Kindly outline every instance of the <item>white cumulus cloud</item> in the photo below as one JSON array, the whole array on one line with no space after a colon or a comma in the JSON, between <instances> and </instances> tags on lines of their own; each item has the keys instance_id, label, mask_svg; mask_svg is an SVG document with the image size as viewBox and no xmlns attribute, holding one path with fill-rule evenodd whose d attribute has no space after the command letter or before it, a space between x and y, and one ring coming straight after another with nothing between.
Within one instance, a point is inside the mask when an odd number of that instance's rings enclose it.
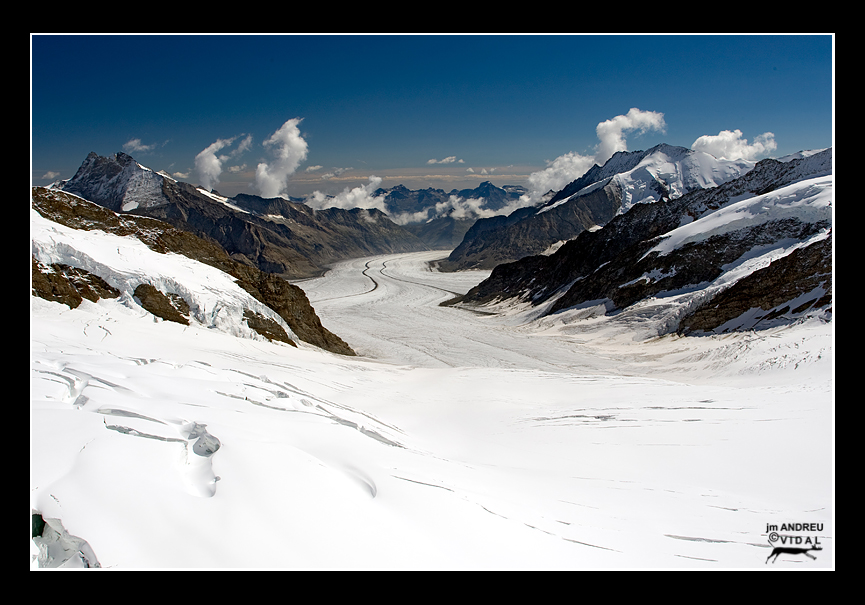
<instances>
[{"instance_id":1,"label":"white cumulus cloud","mask_svg":"<svg viewBox=\"0 0 865 605\"><path fill-rule=\"evenodd\" d=\"M485 198L464 198L454 195L450 195L448 201L436 204L435 211L435 217L450 216L455 219L472 218L486 218L494 216L499 212L485 208Z\"/></svg>"},{"instance_id":2,"label":"white cumulus cloud","mask_svg":"<svg viewBox=\"0 0 865 605\"><path fill-rule=\"evenodd\" d=\"M263 143L264 147L271 149L275 157L271 163L262 162L257 165L255 180L256 186L263 197L267 198L278 197L285 189L289 177L294 173L301 162L306 159L308 151L307 142L302 138L298 125L302 119L295 118L287 121Z\"/></svg>"},{"instance_id":3,"label":"white cumulus cloud","mask_svg":"<svg viewBox=\"0 0 865 605\"><path fill-rule=\"evenodd\" d=\"M626 132L636 131L641 134L649 130L656 130L665 133L666 127L663 113L641 110L637 108L631 108L627 114L617 116L609 120L599 123L596 128L596 132L600 141L596 148L595 163L601 165L611 158L614 153L628 150L624 136Z\"/></svg>"},{"instance_id":4,"label":"white cumulus cloud","mask_svg":"<svg viewBox=\"0 0 865 605\"><path fill-rule=\"evenodd\" d=\"M708 153L719 159L735 160L739 159L754 160L759 156L774 151L777 147L773 133L767 132L757 136L750 145L747 139L743 139L743 133L738 129L733 131L727 130L722 131L717 135L704 135L697 138L692 145L692 149Z\"/></svg>"},{"instance_id":5,"label":"white cumulus cloud","mask_svg":"<svg viewBox=\"0 0 865 605\"><path fill-rule=\"evenodd\" d=\"M222 163L227 158L217 156L217 152L221 150L232 143L234 139L219 139L200 152L196 157L194 162L196 174L198 175L199 182L206 190L212 190L219 182L219 177L222 172Z\"/></svg>"},{"instance_id":6,"label":"white cumulus cloud","mask_svg":"<svg viewBox=\"0 0 865 605\"><path fill-rule=\"evenodd\" d=\"M237 139L245 135L241 134L227 139L219 139L200 152L195 159L195 171L202 186L211 191L219 182L219 178L223 170L223 164L230 159L236 157L249 149L252 143L252 135L246 135L236 148L227 154L217 155L218 152L234 144ZM245 165L241 167L230 167L229 171L236 172L245 169Z\"/></svg>"},{"instance_id":7,"label":"white cumulus cloud","mask_svg":"<svg viewBox=\"0 0 865 605\"><path fill-rule=\"evenodd\" d=\"M586 156L573 152L569 152L548 163L547 169L530 174L527 181L531 196L536 200L549 191L558 191L583 174L596 162L593 156Z\"/></svg>"}]
</instances>

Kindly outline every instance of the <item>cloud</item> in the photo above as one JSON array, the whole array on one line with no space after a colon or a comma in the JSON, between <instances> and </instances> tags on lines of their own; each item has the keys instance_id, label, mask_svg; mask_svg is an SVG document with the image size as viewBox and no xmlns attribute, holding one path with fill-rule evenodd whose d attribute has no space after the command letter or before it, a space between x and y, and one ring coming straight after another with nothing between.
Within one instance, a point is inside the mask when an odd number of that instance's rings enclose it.
<instances>
[{"instance_id":1,"label":"cloud","mask_svg":"<svg viewBox=\"0 0 865 605\"><path fill-rule=\"evenodd\" d=\"M487 218L502 214L509 214L523 205L517 199L505 207L494 210L486 207L486 198L465 198L455 195L450 195L447 201L437 203L434 207L415 212L407 212L394 215L389 215L392 221L400 225L412 223L424 222L438 218L449 217L456 219L472 219Z\"/></svg>"},{"instance_id":2,"label":"cloud","mask_svg":"<svg viewBox=\"0 0 865 605\"><path fill-rule=\"evenodd\" d=\"M735 160L741 159L754 160L760 155L774 151L777 147L773 133L767 132L757 136L749 146L747 139L742 138L742 132L737 129L733 131L727 130L722 131L717 135L704 135L697 138L692 145L692 149L708 153L720 159Z\"/></svg>"},{"instance_id":3,"label":"cloud","mask_svg":"<svg viewBox=\"0 0 865 605\"><path fill-rule=\"evenodd\" d=\"M262 162L257 166L255 179L256 185L261 195L267 198L277 197L284 191L289 177L294 173L301 162L306 158L308 151L307 143L301 136L298 126L302 118L295 118L287 121L262 144L267 148L271 148L275 156L274 161L270 163Z\"/></svg>"},{"instance_id":4,"label":"cloud","mask_svg":"<svg viewBox=\"0 0 865 605\"><path fill-rule=\"evenodd\" d=\"M440 160L432 159L428 160L427 164L448 164L456 162L460 163L464 163L464 160L462 159L457 160L456 156L450 156Z\"/></svg>"},{"instance_id":5,"label":"cloud","mask_svg":"<svg viewBox=\"0 0 865 605\"><path fill-rule=\"evenodd\" d=\"M200 152L195 159L195 171L198 176L199 182L205 189L212 190L219 182L219 177L223 170L223 163L238 156L251 148L252 142L252 135L246 135L237 147L229 153L217 156L217 152L232 145L237 139L245 135L241 134L227 139L219 139ZM239 167L235 166L229 168L229 172L239 172L245 169L245 165Z\"/></svg>"},{"instance_id":6,"label":"cloud","mask_svg":"<svg viewBox=\"0 0 865 605\"><path fill-rule=\"evenodd\" d=\"M499 214L500 212L491 210L484 207L486 202L485 198L464 198L454 195L450 195L448 201L436 204L435 210L436 214L435 218L443 216L450 216L456 219L471 218L488 218Z\"/></svg>"},{"instance_id":7,"label":"cloud","mask_svg":"<svg viewBox=\"0 0 865 605\"><path fill-rule=\"evenodd\" d=\"M618 151L627 151L625 134L634 131L641 133L651 130L665 132L666 126L663 113L641 110L637 108L631 108L628 113L599 123L595 129L600 142L596 145L594 155L584 155L574 152L565 154L548 163L547 169L530 174L527 181L529 194L522 196L522 206L538 203L549 190L558 191L581 176L595 164L602 165Z\"/></svg>"},{"instance_id":8,"label":"cloud","mask_svg":"<svg viewBox=\"0 0 865 605\"><path fill-rule=\"evenodd\" d=\"M243 153L251 148L252 143L253 139L252 135L247 135L244 139L238 146L238 147L235 151L231 153L231 157L234 157Z\"/></svg>"},{"instance_id":9,"label":"cloud","mask_svg":"<svg viewBox=\"0 0 865 605\"><path fill-rule=\"evenodd\" d=\"M194 162L197 175L200 183L205 189L210 190L219 182L219 177L222 171L222 160L217 157L216 153L231 142L230 140L219 139L197 154Z\"/></svg>"},{"instance_id":10,"label":"cloud","mask_svg":"<svg viewBox=\"0 0 865 605\"><path fill-rule=\"evenodd\" d=\"M618 116L600 123L596 126L596 133L601 142L596 146L595 163L601 165L609 159L618 151L627 151L624 133L636 130L641 134L649 130L656 130L664 133L666 129L663 113L641 110L637 108L631 108L627 114Z\"/></svg>"},{"instance_id":11,"label":"cloud","mask_svg":"<svg viewBox=\"0 0 865 605\"><path fill-rule=\"evenodd\" d=\"M337 168L327 173L321 175L320 179L326 180L337 177L341 175L347 171L352 170L351 166L346 168Z\"/></svg>"},{"instance_id":12,"label":"cloud","mask_svg":"<svg viewBox=\"0 0 865 605\"><path fill-rule=\"evenodd\" d=\"M155 144L149 145L142 144L141 138L133 138L126 142L122 147L124 151L130 154L135 153L145 153L153 150L156 146Z\"/></svg>"},{"instance_id":13,"label":"cloud","mask_svg":"<svg viewBox=\"0 0 865 605\"><path fill-rule=\"evenodd\" d=\"M304 171L308 173L312 172L317 171L323 168L323 166L319 165L316 165L312 166L308 166Z\"/></svg>"},{"instance_id":14,"label":"cloud","mask_svg":"<svg viewBox=\"0 0 865 605\"><path fill-rule=\"evenodd\" d=\"M305 199L304 203L317 210L334 207L346 209L359 208L369 209L374 208L386 213L385 202L385 196L374 196L373 194L380 186L382 179L374 175L369 177L369 183L350 189L346 187L342 192L335 196L328 196L317 190Z\"/></svg>"},{"instance_id":15,"label":"cloud","mask_svg":"<svg viewBox=\"0 0 865 605\"><path fill-rule=\"evenodd\" d=\"M60 176L60 173L56 171L48 171L40 178L44 179L48 179L53 180L58 179L56 178Z\"/></svg>"},{"instance_id":16,"label":"cloud","mask_svg":"<svg viewBox=\"0 0 865 605\"><path fill-rule=\"evenodd\" d=\"M208 190L212 190L219 182L219 177L222 172L222 163L227 160L229 156L217 156L217 152L232 144L237 137L233 137L229 139L219 139L200 152L195 159L195 169L201 186Z\"/></svg>"},{"instance_id":17,"label":"cloud","mask_svg":"<svg viewBox=\"0 0 865 605\"><path fill-rule=\"evenodd\" d=\"M560 156L549 163L546 169L531 174L527 180L528 188L530 192L529 196L535 201L539 200L541 196L550 191L559 191L572 181L581 176L596 163L594 156L584 156L575 152L571 152Z\"/></svg>"}]
</instances>

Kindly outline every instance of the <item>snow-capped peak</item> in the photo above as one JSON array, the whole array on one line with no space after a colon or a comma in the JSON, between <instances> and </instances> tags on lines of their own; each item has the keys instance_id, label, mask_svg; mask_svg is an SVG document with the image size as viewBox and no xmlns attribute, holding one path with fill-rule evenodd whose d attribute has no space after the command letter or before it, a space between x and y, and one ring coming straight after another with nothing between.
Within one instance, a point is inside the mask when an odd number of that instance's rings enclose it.
<instances>
[{"instance_id":1,"label":"snow-capped peak","mask_svg":"<svg viewBox=\"0 0 865 605\"><path fill-rule=\"evenodd\" d=\"M636 167L626 172L615 175L612 180L622 189L622 200L619 214L625 213L636 204L656 202L663 197L669 199L677 198L693 190L716 187L740 176L751 170L757 162L749 160L729 160L719 159L705 152L667 145L659 145L651 150Z\"/></svg>"}]
</instances>

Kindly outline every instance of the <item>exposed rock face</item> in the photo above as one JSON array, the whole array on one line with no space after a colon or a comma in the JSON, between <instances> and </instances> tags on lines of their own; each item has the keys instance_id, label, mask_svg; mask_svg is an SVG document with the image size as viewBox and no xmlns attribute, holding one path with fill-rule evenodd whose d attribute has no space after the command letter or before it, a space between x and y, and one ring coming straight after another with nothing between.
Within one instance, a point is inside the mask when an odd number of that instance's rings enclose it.
<instances>
[{"instance_id":1,"label":"exposed rock face","mask_svg":"<svg viewBox=\"0 0 865 605\"><path fill-rule=\"evenodd\" d=\"M622 309L648 297L685 288L697 289L719 277L727 267L751 251L785 242L812 241L831 228L830 218L795 216L747 225L685 244L665 254L651 252L662 238L680 226L710 215L736 200L765 194L800 180L831 173L831 149L812 156L784 163L765 159L746 175L715 188L694 191L677 199L633 206L628 212L617 216L600 230L582 233L550 256L534 256L496 267L489 278L470 291L458 302L476 305L499 300L513 299L538 305L556 297L547 314L596 301L606 301L608 311ZM831 275L831 248L825 244L808 246L808 256L803 250L772 263L772 267L754 274L734 287L717 302L709 301L681 326L683 330L692 332L713 330L747 311L746 304L782 315L783 303L804 296L783 313L793 314L811 299L810 307L824 307L831 302L823 294L832 288L825 285L827 271Z\"/></svg>"},{"instance_id":2,"label":"exposed rock face","mask_svg":"<svg viewBox=\"0 0 865 605\"><path fill-rule=\"evenodd\" d=\"M568 240L589 229L606 223L615 215L621 204L621 191L613 184L609 184L570 202L560 205L542 213L535 208L526 208L516 211L507 217L494 217L490 219L480 219L466 235L461 243L441 265L441 270L448 271L472 269L492 269L498 265L541 253L557 241Z\"/></svg>"},{"instance_id":3,"label":"exposed rock face","mask_svg":"<svg viewBox=\"0 0 865 605\"><path fill-rule=\"evenodd\" d=\"M36 187L32 191L32 207L46 218L71 228L87 230L97 229L122 236L134 236L156 252L163 253L172 252L183 255L226 272L234 278L239 285L257 300L275 311L301 340L330 351L345 355L354 355L352 349L341 339L324 328L303 291L276 275L263 272L258 268L235 261L218 245L155 219L127 214L118 214L98 205L59 191ZM75 299L67 296L63 287L51 285L58 279L34 262L33 280L35 293L45 298L62 302ZM184 315L189 312L179 301L160 293L170 307L183 318L180 323L189 322ZM156 308L168 315L173 313L161 303ZM151 295L160 298L146 289L141 293L147 298ZM56 289L59 294L52 294Z\"/></svg>"},{"instance_id":4,"label":"exposed rock face","mask_svg":"<svg viewBox=\"0 0 865 605\"><path fill-rule=\"evenodd\" d=\"M743 329L753 329L779 319L793 320L812 309L831 310L832 298L832 235L824 239L799 249L742 279L701 306L682 320L679 326L679 332L684 334L721 333Z\"/></svg>"},{"instance_id":5,"label":"exposed rock face","mask_svg":"<svg viewBox=\"0 0 865 605\"><path fill-rule=\"evenodd\" d=\"M140 303L142 307L154 315L168 321L172 321L184 325L189 325L189 305L183 298L176 294L172 293L165 294L150 284L140 284L134 291L134 296Z\"/></svg>"},{"instance_id":6,"label":"exposed rock face","mask_svg":"<svg viewBox=\"0 0 865 605\"><path fill-rule=\"evenodd\" d=\"M300 245L298 241L292 241L293 230L274 224L251 213L235 210L204 195L191 185L184 183L173 183L165 181L164 190L170 203L156 207L132 210L132 214L151 217L218 244L235 261L255 267L263 271L276 273L287 278L300 278L318 275L322 270L316 262L297 249Z\"/></svg>"},{"instance_id":7,"label":"exposed rock face","mask_svg":"<svg viewBox=\"0 0 865 605\"><path fill-rule=\"evenodd\" d=\"M64 190L84 198L95 201L116 212L133 210L138 207L148 207L161 205L168 202L162 192L164 177L139 165L131 156L120 152L109 158L98 156L95 152L91 152L84 161L74 177L65 183Z\"/></svg>"},{"instance_id":8,"label":"exposed rock face","mask_svg":"<svg viewBox=\"0 0 865 605\"><path fill-rule=\"evenodd\" d=\"M270 340L276 340L293 346L297 346L289 337L283 328L276 322L255 312L244 310L244 316L248 326L259 334Z\"/></svg>"},{"instance_id":9,"label":"exposed rock face","mask_svg":"<svg viewBox=\"0 0 865 605\"><path fill-rule=\"evenodd\" d=\"M33 258L32 263L32 280L31 284L32 294L39 296L44 299L65 304L72 308L77 308L81 303L85 299L95 302L101 298L116 298L121 294L118 290L112 287L99 277L81 269L59 264L43 265Z\"/></svg>"},{"instance_id":10,"label":"exposed rock face","mask_svg":"<svg viewBox=\"0 0 865 605\"><path fill-rule=\"evenodd\" d=\"M594 300L609 299L617 310L627 307L638 301L660 293L679 290L685 287L713 281L723 273L723 267L736 261L755 247L770 245L784 239L803 241L829 227L824 223L807 223L792 220L768 223L729 234L714 236L702 242L689 244L667 255L642 257L654 246L654 241L642 242L627 249L612 262L575 283L550 309L551 313Z\"/></svg>"}]
</instances>

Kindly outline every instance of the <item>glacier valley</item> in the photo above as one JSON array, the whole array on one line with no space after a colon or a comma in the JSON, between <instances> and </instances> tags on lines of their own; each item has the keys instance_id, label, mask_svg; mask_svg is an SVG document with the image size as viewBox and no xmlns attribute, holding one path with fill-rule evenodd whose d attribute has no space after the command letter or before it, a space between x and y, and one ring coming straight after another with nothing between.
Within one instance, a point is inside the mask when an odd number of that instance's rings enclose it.
<instances>
[{"instance_id":1,"label":"glacier valley","mask_svg":"<svg viewBox=\"0 0 865 605\"><path fill-rule=\"evenodd\" d=\"M83 302L77 309L31 296L31 508L55 530L55 537L31 541L31 566L100 567L114 569L523 569L834 568L834 328L820 317L763 330L697 337L665 334L657 322L676 296L656 298L613 316L588 307L542 317L538 308L504 305L473 309L440 305L480 283L490 272L438 273L428 264L448 254L440 251L373 257L338 263L323 277L299 282L326 327L350 343L358 357L339 356L302 343L295 347L259 338L228 312L218 325L182 325L155 318L126 297ZM96 244L100 266L108 270L132 259L136 266L199 276L203 295L215 301L238 295L181 256L152 254L144 247L107 234ZM94 247L84 251L64 229L46 228L32 236L34 246L56 261L98 257ZM789 553L769 562L772 547L783 544L771 531L788 524L807 531L780 532L784 544L820 545L808 555Z\"/></svg>"}]
</instances>

